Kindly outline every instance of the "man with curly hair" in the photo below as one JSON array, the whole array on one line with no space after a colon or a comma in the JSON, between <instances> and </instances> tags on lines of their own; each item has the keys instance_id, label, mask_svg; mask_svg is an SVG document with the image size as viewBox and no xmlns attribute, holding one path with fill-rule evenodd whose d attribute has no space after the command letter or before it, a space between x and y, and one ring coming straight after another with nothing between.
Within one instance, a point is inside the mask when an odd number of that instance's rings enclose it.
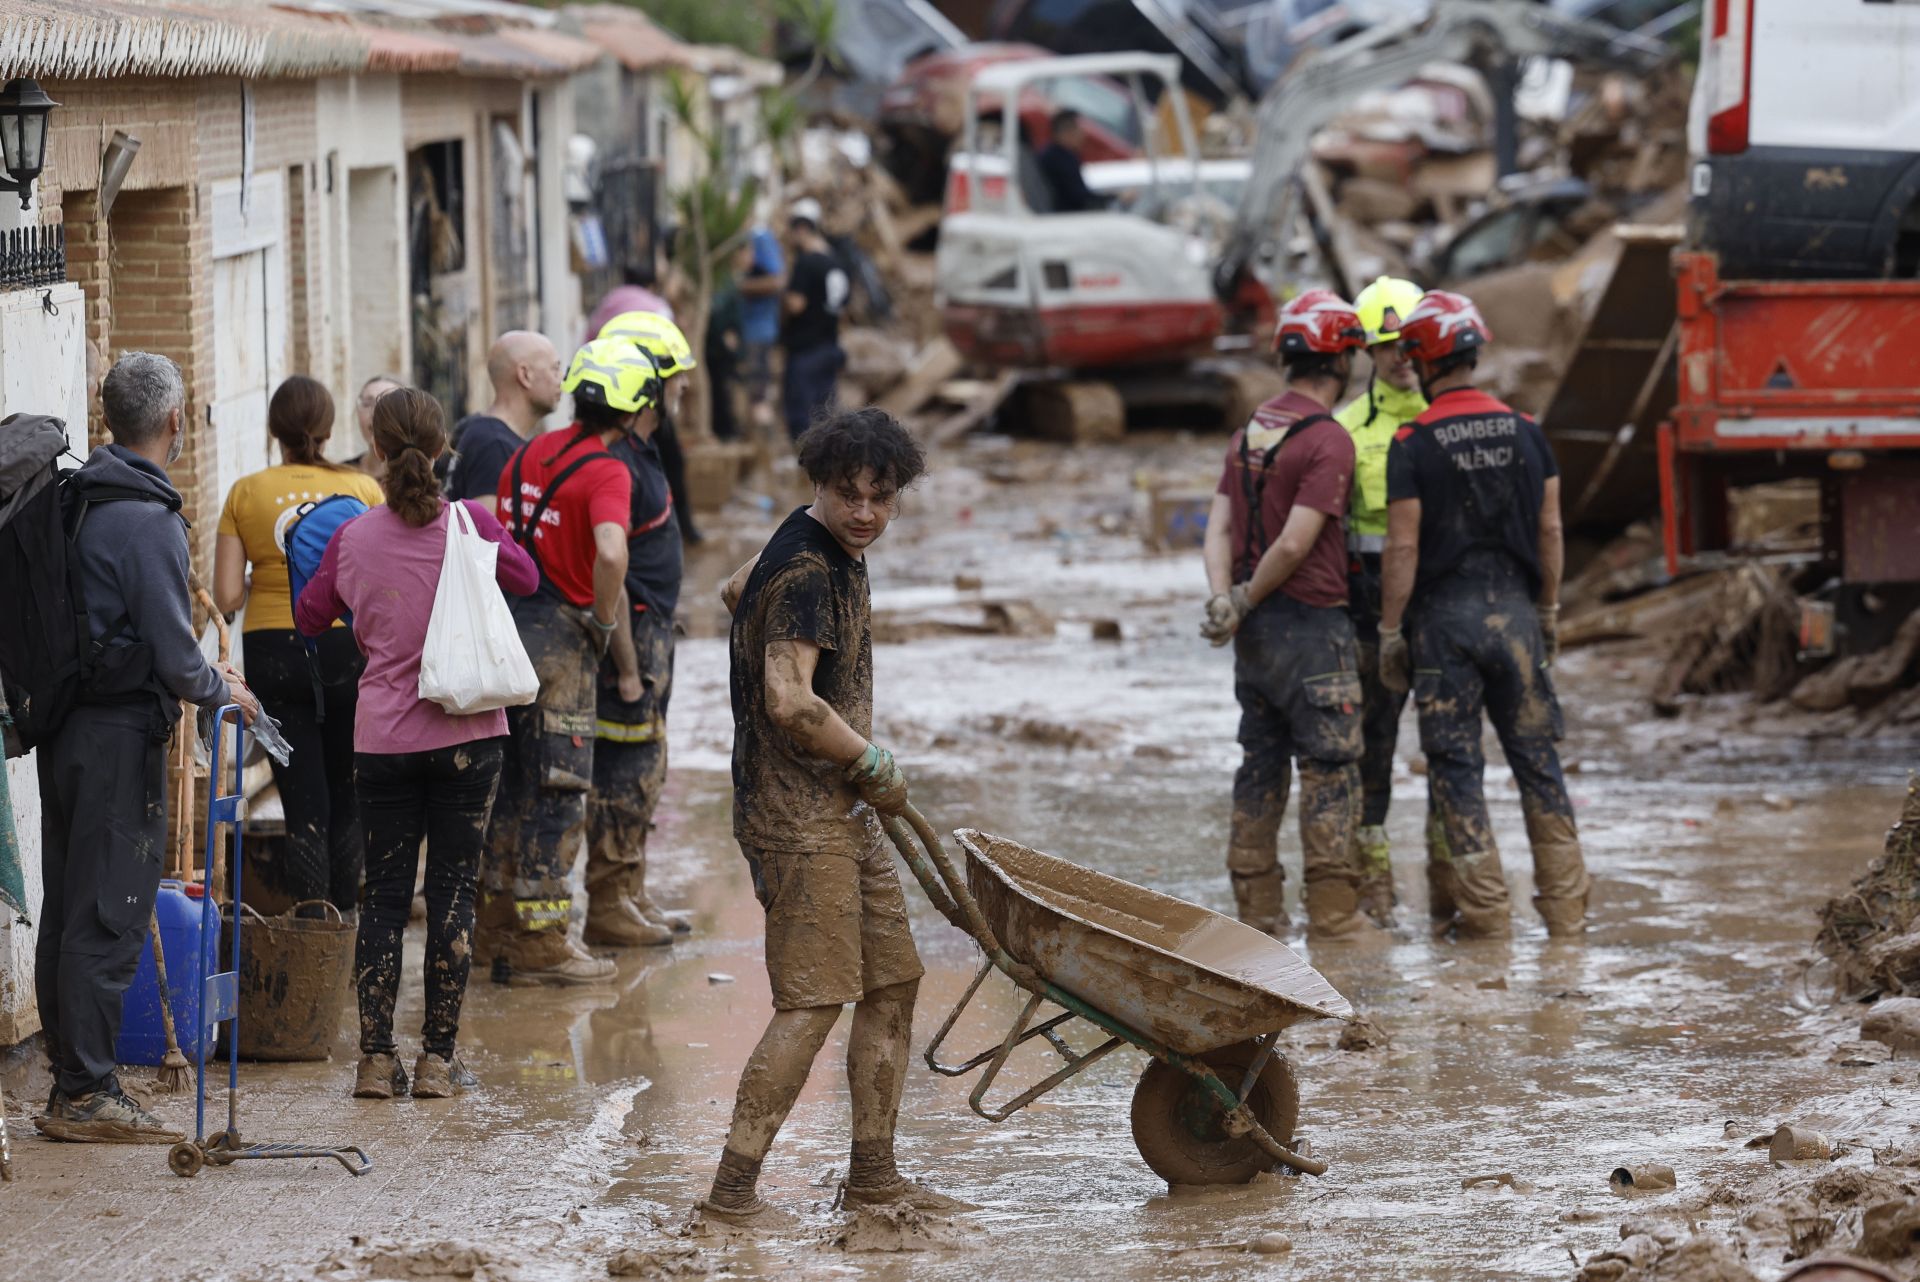
<instances>
[{"instance_id":1,"label":"man with curly hair","mask_svg":"<svg viewBox=\"0 0 1920 1282\"><path fill-rule=\"evenodd\" d=\"M734 717L734 827L767 921L765 951L775 1013L741 1075L730 1131L703 1213L731 1224L766 1228L785 1219L756 1193L761 1164L845 1003L856 1004L846 1060L852 1107L851 1162L842 1194L847 1205L906 1204L921 1209L952 1210L962 1206L897 1173L893 1149L921 964L911 936L900 882L883 841L878 816L902 812L908 788L890 753L871 742L872 673L866 553L896 514L899 493L924 472L924 454L892 416L871 407L820 420L798 442L799 462L814 485L815 502L790 514L757 558L734 575L724 594L732 611L731 692Z\"/></svg>"}]
</instances>

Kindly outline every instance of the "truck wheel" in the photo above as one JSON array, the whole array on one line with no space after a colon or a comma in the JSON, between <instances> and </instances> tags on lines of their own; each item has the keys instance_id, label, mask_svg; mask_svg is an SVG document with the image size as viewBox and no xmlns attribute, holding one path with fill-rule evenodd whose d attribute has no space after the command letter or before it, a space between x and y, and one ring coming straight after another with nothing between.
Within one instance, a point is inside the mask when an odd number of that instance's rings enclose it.
<instances>
[{"instance_id":1,"label":"truck wheel","mask_svg":"<svg viewBox=\"0 0 1920 1282\"><path fill-rule=\"evenodd\" d=\"M1230 1136L1224 1126L1225 1111L1197 1078L1158 1059L1149 1063L1136 1088L1131 1110L1132 1130L1137 1149L1148 1165L1171 1185L1241 1184L1274 1167L1274 1159L1249 1136ZM1262 1070L1247 1103L1257 1121L1279 1142L1291 1145L1298 1114L1298 1089L1290 1064L1277 1052ZM1229 1087L1236 1090L1259 1050L1251 1040L1211 1052L1201 1057Z\"/></svg>"}]
</instances>

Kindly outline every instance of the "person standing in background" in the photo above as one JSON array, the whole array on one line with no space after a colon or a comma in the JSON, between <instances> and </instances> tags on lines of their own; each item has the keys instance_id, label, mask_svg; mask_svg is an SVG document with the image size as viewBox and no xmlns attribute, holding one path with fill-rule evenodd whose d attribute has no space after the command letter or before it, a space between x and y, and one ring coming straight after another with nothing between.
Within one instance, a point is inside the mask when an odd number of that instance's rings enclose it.
<instances>
[{"instance_id":1,"label":"person standing in background","mask_svg":"<svg viewBox=\"0 0 1920 1282\"><path fill-rule=\"evenodd\" d=\"M328 630L311 653L295 628L285 545L286 531L313 501L346 494L371 506L382 502L381 485L365 473L327 460L324 452L334 421L335 403L323 383L300 374L284 380L268 403L268 427L281 451L282 463L240 479L229 491L219 520L213 586L217 607L229 616L245 607L241 654L250 684L294 751L286 764L269 759L286 817L287 856L281 889L295 904L325 898L346 914L355 910L364 857L353 779L353 740L361 655L345 626Z\"/></svg>"},{"instance_id":2,"label":"person standing in background","mask_svg":"<svg viewBox=\"0 0 1920 1282\"><path fill-rule=\"evenodd\" d=\"M633 646L626 589L631 482L627 467L607 451L610 444L633 431L660 393L653 361L629 340L601 339L585 345L574 357L562 390L573 394L574 423L542 433L515 455L502 475L496 501L510 534L532 555L541 577L539 592L511 603L517 629L541 685L536 703L507 710L508 734L498 802L489 822L476 948L498 983L587 984L611 979L616 968L572 942L570 874L585 832L587 792L592 788L597 674L602 656L612 653L622 698L638 699L643 689Z\"/></svg>"},{"instance_id":3,"label":"person standing in background","mask_svg":"<svg viewBox=\"0 0 1920 1282\"><path fill-rule=\"evenodd\" d=\"M260 707L236 671L207 663L192 627L189 546L181 498L166 475L184 444L185 387L177 366L164 356L135 351L122 356L101 382L101 407L112 442L97 447L69 481L78 527L70 554L92 642L101 649L93 680L38 754L43 883L34 975L37 1004L54 1081L37 1129L53 1139L78 1142L173 1143L183 1139L123 1092L116 1074L115 1049L126 991L136 975L159 887L167 838L167 744L177 725L182 700L207 708L236 703L250 725Z\"/></svg>"},{"instance_id":4,"label":"person standing in background","mask_svg":"<svg viewBox=\"0 0 1920 1282\"><path fill-rule=\"evenodd\" d=\"M414 1098L443 1098L477 1082L455 1053L455 1039L471 962L476 884L485 831L503 760L505 710L457 716L418 696L421 653L433 611L451 518L431 466L447 445L439 402L416 389L398 389L380 400L374 412L372 451L384 464L385 504L340 528L297 607L297 624L306 635L334 634L333 622L349 610L355 619L352 635L367 656L353 743L368 863L365 910L358 925L356 959L361 1053L353 1095L384 1100L409 1089L392 1030L401 967L402 939L425 841L427 932L423 971L426 991L421 1050L410 1083ZM538 588L538 575L529 554L508 538L493 515L492 500L464 502L475 532L498 546L495 575L502 590L523 597Z\"/></svg>"},{"instance_id":5,"label":"person standing in background","mask_svg":"<svg viewBox=\"0 0 1920 1282\"><path fill-rule=\"evenodd\" d=\"M360 453L345 461L347 466L379 479L378 470L381 466L370 450L372 409L383 395L404 385L397 377L383 373L374 375L362 385L355 402L355 419L362 448Z\"/></svg>"},{"instance_id":6,"label":"person standing in background","mask_svg":"<svg viewBox=\"0 0 1920 1282\"><path fill-rule=\"evenodd\" d=\"M670 303L651 287L659 283L656 274L639 261L629 260L623 268L623 283L608 290L595 306L589 316L586 331L586 341L591 341L613 317L632 311L651 312L672 320L675 313Z\"/></svg>"},{"instance_id":7,"label":"person standing in background","mask_svg":"<svg viewBox=\"0 0 1920 1282\"><path fill-rule=\"evenodd\" d=\"M562 362L550 339L530 331L510 331L500 336L488 350L487 371L494 399L482 413L468 416L454 426L451 443L454 455L446 481L446 496L458 500L493 501L500 474L509 459L535 434L544 418L555 410L561 397Z\"/></svg>"},{"instance_id":8,"label":"person standing in background","mask_svg":"<svg viewBox=\"0 0 1920 1282\"><path fill-rule=\"evenodd\" d=\"M1384 561L1379 659L1382 685L1399 693L1412 689L1435 802L1447 835L1452 915L1434 924L1463 938L1509 938L1509 893L1484 796L1484 720L1492 722L1518 790L1535 873L1534 905L1553 938L1583 934L1590 881L1556 745L1565 727L1552 680L1564 559L1559 473L1547 437L1533 420L1474 387L1476 365L1492 334L1472 301L1460 294L1432 290L1399 326L1430 408L1395 434L1388 458L1389 533Z\"/></svg>"},{"instance_id":9,"label":"person standing in background","mask_svg":"<svg viewBox=\"0 0 1920 1282\"><path fill-rule=\"evenodd\" d=\"M1387 456L1396 431L1428 408L1411 361L1400 344L1399 322L1416 307L1423 292L1410 281L1382 276L1362 290L1353 303L1365 333L1371 370L1364 393L1339 410L1335 417L1354 439L1356 459L1347 523L1349 614L1353 622L1363 692L1361 780L1363 812L1355 834L1356 857L1364 872L1360 890L1362 908L1381 926L1391 925L1397 902L1386 821L1390 806L1393 763L1406 694L1387 690L1379 681L1378 646L1382 562L1387 530ZM1430 906L1452 903L1446 890L1445 839L1430 805L1427 829Z\"/></svg>"},{"instance_id":10,"label":"person standing in background","mask_svg":"<svg viewBox=\"0 0 1920 1282\"><path fill-rule=\"evenodd\" d=\"M747 395L749 415L756 427L762 427L773 379L773 353L781 338L782 298L786 266L778 237L766 226L755 226L750 234L748 266L736 274L741 300L740 322L741 362Z\"/></svg>"},{"instance_id":11,"label":"person standing in background","mask_svg":"<svg viewBox=\"0 0 1920 1282\"><path fill-rule=\"evenodd\" d=\"M831 412L835 404L837 380L846 360L839 342L839 316L850 295L851 279L834 256L821 228L821 206L813 199L796 200L790 211L789 228L796 255L782 300L784 316L781 340L787 358L783 378L783 413L790 437L796 442L818 415Z\"/></svg>"}]
</instances>

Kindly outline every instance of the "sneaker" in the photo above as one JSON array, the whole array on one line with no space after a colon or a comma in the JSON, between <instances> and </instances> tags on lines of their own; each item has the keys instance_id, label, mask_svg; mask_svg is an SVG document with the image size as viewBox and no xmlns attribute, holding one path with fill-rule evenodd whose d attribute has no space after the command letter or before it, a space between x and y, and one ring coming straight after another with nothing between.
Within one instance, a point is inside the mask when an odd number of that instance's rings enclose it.
<instances>
[{"instance_id":1,"label":"sneaker","mask_svg":"<svg viewBox=\"0 0 1920 1282\"><path fill-rule=\"evenodd\" d=\"M352 1097L363 1099L389 1100L408 1091L408 1077L395 1054L383 1054L362 1055L357 1068Z\"/></svg>"},{"instance_id":2,"label":"sneaker","mask_svg":"<svg viewBox=\"0 0 1920 1282\"><path fill-rule=\"evenodd\" d=\"M949 1214L979 1210L979 1206L938 1192L922 1182L902 1177L891 1184L875 1189L857 1189L842 1181L836 1205L851 1210L870 1207L903 1205L922 1212Z\"/></svg>"},{"instance_id":3,"label":"sneaker","mask_svg":"<svg viewBox=\"0 0 1920 1282\"><path fill-rule=\"evenodd\" d=\"M51 1139L75 1142L149 1144L175 1144L184 1140L184 1134L168 1129L154 1116L118 1089L110 1088L56 1100L49 1098L49 1114L35 1119L36 1128Z\"/></svg>"},{"instance_id":4,"label":"sneaker","mask_svg":"<svg viewBox=\"0 0 1920 1282\"><path fill-rule=\"evenodd\" d=\"M412 1096L417 1099L443 1099L479 1084L479 1080L456 1055L450 1060L435 1054L423 1052L416 1061L413 1077Z\"/></svg>"}]
</instances>

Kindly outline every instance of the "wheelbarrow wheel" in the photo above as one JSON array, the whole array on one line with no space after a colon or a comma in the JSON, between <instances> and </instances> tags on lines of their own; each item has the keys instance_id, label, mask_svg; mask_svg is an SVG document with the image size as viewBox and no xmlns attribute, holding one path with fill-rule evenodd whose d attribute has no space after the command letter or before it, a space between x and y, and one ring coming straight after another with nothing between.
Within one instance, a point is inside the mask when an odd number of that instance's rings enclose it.
<instances>
[{"instance_id":1,"label":"wheelbarrow wheel","mask_svg":"<svg viewBox=\"0 0 1920 1282\"><path fill-rule=\"evenodd\" d=\"M205 1161L204 1155L200 1148L191 1142L183 1141L170 1146L168 1157L168 1166L173 1173L184 1178L191 1178L201 1170Z\"/></svg>"},{"instance_id":2,"label":"wheelbarrow wheel","mask_svg":"<svg viewBox=\"0 0 1920 1282\"><path fill-rule=\"evenodd\" d=\"M1274 1159L1250 1136L1233 1136L1224 1128L1225 1111L1199 1080L1183 1070L1157 1059L1148 1064L1134 1092L1131 1117L1135 1146L1151 1169L1172 1185L1242 1184L1274 1166ZM1246 1102L1254 1117L1275 1139L1290 1146L1298 1114L1298 1091L1292 1069L1278 1054L1265 1064ZM1251 1040L1211 1052L1201 1057L1230 1088L1237 1091L1260 1050Z\"/></svg>"}]
</instances>

